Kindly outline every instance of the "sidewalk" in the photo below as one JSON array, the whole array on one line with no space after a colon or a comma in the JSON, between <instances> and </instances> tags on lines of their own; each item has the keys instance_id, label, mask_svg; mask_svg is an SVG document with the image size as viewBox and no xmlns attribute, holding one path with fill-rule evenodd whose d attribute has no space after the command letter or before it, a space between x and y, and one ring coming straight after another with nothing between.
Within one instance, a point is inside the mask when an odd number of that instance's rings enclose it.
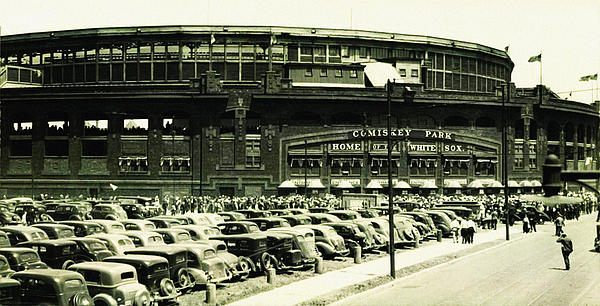
<instances>
[{"instance_id":1,"label":"sidewalk","mask_svg":"<svg viewBox=\"0 0 600 306\"><path fill-rule=\"evenodd\" d=\"M381 276L388 275L390 271L390 260L389 255L375 260L319 275L246 298L235 302L229 305L295 305L329 293L337 291L345 287L360 283ZM497 230L480 230L475 235L474 244L459 244L452 243L451 239L446 238L441 242L431 241L415 249L408 249L395 252L395 266L396 270L426 261L436 257L446 255L488 242L505 239L506 232L505 225L500 223ZM523 236L521 225L510 226L510 237L511 241Z\"/></svg>"}]
</instances>

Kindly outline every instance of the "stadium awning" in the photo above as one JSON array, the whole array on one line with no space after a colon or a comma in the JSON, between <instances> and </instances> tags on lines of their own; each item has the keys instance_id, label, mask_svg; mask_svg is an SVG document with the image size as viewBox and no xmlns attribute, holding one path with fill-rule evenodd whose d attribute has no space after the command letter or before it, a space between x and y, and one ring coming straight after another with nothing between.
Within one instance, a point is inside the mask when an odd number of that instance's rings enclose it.
<instances>
[{"instance_id":1,"label":"stadium awning","mask_svg":"<svg viewBox=\"0 0 600 306\"><path fill-rule=\"evenodd\" d=\"M401 78L397 71L395 67L388 63L375 62L373 63L366 63L364 70L366 76L374 87L384 87L389 79L391 81L396 80L400 80Z\"/></svg>"},{"instance_id":2,"label":"stadium awning","mask_svg":"<svg viewBox=\"0 0 600 306\"><path fill-rule=\"evenodd\" d=\"M409 189L413 188L406 182L401 180L399 182L398 180L394 186L395 189Z\"/></svg>"},{"instance_id":3,"label":"stadium awning","mask_svg":"<svg viewBox=\"0 0 600 306\"><path fill-rule=\"evenodd\" d=\"M367 185L365 188L368 189L383 189L382 185L377 181L375 180L371 180Z\"/></svg>"},{"instance_id":4,"label":"stadium awning","mask_svg":"<svg viewBox=\"0 0 600 306\"><path fill-rule=\"evenodd\" d=\"M283 182L278 186L278 188L287 189L297 188L296 184L289 180L287 180Z\"/></svg>"},{"instance_id":5,"label":"stadium awning","mask_svg":"<svg viewBox=\"0 0 600 306\"><path fill-rule=\"evenodd\" d=\"M340 180L337 186L335 186L335 188L346 189L352 189L355 187L347 180Z\"/></svg>"}]
</instances>

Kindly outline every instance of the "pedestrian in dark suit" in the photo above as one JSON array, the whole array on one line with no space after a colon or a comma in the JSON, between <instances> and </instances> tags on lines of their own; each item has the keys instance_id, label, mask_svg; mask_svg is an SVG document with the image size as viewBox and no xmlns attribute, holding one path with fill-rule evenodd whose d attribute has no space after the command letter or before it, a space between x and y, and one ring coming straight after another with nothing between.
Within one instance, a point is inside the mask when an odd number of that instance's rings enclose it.
<instances>
[{"instance_id":1,"label":"pedestrian in dark suit","mask_svg":"<svg viewBox=\"0 0 600 306\"><path fill-rule=\"evenodd\" d=\"M566 270L570 270L570 266L569 255L572 253L573 249L573 245L571 239L567 237L566 233L562 233L560 237L561 238L558 238L556 242L561 244L561 248Z\"/></svg>"}]
</instances>

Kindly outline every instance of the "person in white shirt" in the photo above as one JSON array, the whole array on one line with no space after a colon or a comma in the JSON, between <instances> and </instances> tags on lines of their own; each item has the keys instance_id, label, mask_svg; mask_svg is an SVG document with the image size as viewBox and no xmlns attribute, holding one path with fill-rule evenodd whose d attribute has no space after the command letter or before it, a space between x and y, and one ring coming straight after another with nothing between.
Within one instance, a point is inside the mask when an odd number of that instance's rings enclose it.
<instances>
[{"instance_id":1,"label":"person in white shirt","mask_svg":"<svg viewBox=\"0 0 600 306\"><path fill-rule=\"evenodd\" d=\"M454 243L458 243L458 234L460 226L458 219L453 219L455 220L452 220L450 225L451 229L452 236L453 240Z\"/></svg>"}]
</instances>

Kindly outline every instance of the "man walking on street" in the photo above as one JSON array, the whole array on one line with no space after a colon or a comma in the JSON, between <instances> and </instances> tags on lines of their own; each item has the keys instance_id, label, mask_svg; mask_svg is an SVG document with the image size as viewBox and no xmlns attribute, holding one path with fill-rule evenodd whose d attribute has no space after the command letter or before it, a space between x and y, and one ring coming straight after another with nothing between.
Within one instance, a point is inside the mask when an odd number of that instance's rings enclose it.
<instances>
[{"instance_id":1,"label":"man walking on street","mask_svg":"<svg viewBox=\"0 0 600 306\"><path fill-rule=\"evenodd\" d=\"M573 245L571 239L567 237L566 233L562 233L560 237L561 238L558 238L556 242L561 244L561 248L566 270L570 270L570 266L569 255L572 253L573 249Z\"/></svg>"},{"instance_id":2,"label":"man walking on street","mask_svg":"<svg viewBox=\"0 0 600 306\"><path fill-rule=\"evenodd\" d=\"M556 228L555 236L561 236L559 235L563 232L564 220L560 213L559 213L557 217L554 222L555 224L555 230Z\"/></svg>"}]
</instances>

